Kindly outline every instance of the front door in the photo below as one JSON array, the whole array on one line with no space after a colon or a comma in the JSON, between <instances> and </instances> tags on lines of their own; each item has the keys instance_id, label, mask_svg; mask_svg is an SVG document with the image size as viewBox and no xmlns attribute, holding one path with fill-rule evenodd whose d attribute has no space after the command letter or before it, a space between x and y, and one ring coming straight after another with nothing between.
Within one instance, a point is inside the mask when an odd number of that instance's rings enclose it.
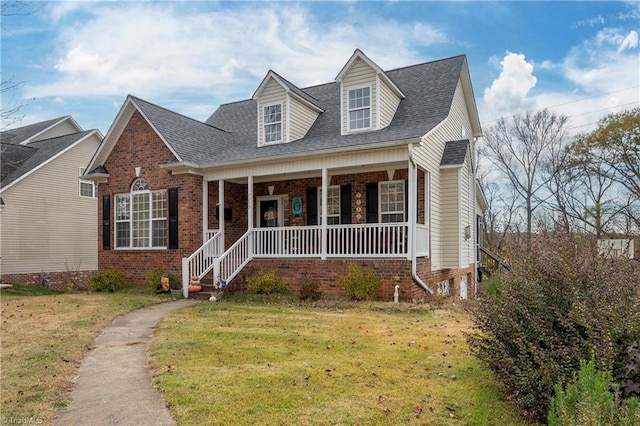
<instances>
[{"instance_id":1,"label":"front door","mask_svg":"<svg viewBox=\"0 0 640 426\"><path fill-rule=\"evenodd\" d=\"M279 215L279 198L271 198L269 199L263 199L259 200L259 219L260 227L274 227L279 226L280 222Z\"/></svg>"}]
</instances>

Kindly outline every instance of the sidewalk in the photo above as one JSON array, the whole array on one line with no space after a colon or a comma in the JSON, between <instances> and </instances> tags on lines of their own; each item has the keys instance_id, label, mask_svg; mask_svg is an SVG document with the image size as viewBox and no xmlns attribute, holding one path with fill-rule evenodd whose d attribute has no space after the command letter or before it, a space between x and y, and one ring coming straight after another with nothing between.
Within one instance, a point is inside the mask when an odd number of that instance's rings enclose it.
<instances>
[{"instance_id":1,"label":"sidewalk","mask_svg":"<svg viewBox=\"0 0 640 426\"><path fill-rule=\"evenodd\" d=\"M79 370L79 374L72 395L72 402L61 413L53 424L62 426L77 425L129 425L133 426L152 425L176 425L166 406L160 391L152 386L152 378L148 364L148 347L154 327L163 316L177 309L199 303L195 300L178 300L135 310L117 318L98 335L92 348L86 353Z\"/></svg>"}]
</instances>

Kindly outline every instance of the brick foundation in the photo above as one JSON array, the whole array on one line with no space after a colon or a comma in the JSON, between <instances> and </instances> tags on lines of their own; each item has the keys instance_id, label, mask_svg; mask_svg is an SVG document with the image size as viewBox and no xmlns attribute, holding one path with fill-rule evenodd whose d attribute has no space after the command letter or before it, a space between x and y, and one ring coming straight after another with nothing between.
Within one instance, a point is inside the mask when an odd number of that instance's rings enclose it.
<instances>
[{"instance_id":1,"label":"brick foundation","mask_svg":"<svg viewBox=\"0 0 640 426\"><path fill-rule=\"evenodd\" d=\"M89 290L88 279L95 271L71 271L69 272L63 272L16 274L5 274L0 277L0 281L4 284L19 284L37 286L44 286L53 289L66 291L68 290L83 291Z\"/></svg>"}]
</instances>

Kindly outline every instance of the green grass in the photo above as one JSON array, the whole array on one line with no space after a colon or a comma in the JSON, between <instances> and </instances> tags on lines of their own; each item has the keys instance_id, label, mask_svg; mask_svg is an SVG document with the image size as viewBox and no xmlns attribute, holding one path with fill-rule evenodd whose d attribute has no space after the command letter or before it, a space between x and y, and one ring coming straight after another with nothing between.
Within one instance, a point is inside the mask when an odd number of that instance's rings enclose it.
<instances>
[{"instance_id":1,"label":"green grass","mask_svg":"<svg viewBox=\"0 0 640 426\"><path fill-rule=\"evenodd\" d=\"M1 410L0 423L9 425L12 420L31 418L43 424L50 424L58 411L68 404L74 379L85 351L92 343L99 331L106 326L117 316L139 307L170 300L170 297L150 295L146 288L142 289L138 286L128 288L126 292L111 294L106 293L66 294L49 290L45 288L16 285L12 288L0 291L0 306L2 310L0 334L1 342L0 398Z\"/></svg>"},{"instance_id":2,"label":"green grass","mask_svg":"<svg viewBox=\"0 0 640 426\"><path fill-rule=\"evenodd\" d=\"M463 333L470 330L471 321L460 309L440 309L433 311L424 306L380 303L336 303L298 304L279 297L276 303L229 302L205 303L170 315L161 321L152 345L152 362L156 384L163 392L179 424L368 424L435 424L506 425L523 424L514 407L507 403L488 371L482 368L469 351Z\"/></svg>"}]
</instances>

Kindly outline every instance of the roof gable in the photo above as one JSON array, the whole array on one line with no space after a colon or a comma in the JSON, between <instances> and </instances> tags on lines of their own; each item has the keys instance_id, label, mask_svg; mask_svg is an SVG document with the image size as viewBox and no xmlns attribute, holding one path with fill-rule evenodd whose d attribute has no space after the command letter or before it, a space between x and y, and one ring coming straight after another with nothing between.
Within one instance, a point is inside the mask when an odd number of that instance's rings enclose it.
<instances>
[{"instance_id":1,"label":"roof gable","mask_svg":"<svg viewBox=\"0 0 640 426\"><path fill-rule=\"evenodd\" d=\"M62 134L68 134L83 131L82 127L70 116L64 116L32 124L3 131L0 134L0 139L5 143L25 145L35 141L46 139L53 137L62 136ZM60 134L56 134L55 128L61 128ZM64 126L72 130L62 129Z\"/></svg>"},{"instance_id":2,"label":"roof gable","mask_svg":"<svg viewBox=\"0 0 640 426\"><path fill-rule=\"evenodd\" d=\"M2 162L2 190L6 189L23 179L38 169L61 155L76 145L88 139L94 134L99 140L101 137L99 130L89 130L68 135L52 138L30 143L26 146L10 144L2 144L3 151Z\"/></svg>"},{"instance_id":3,"label":"roof gable","mask_svg":"<svg viewBox=\"0 0 640 426\"><path fill-rule=\"evenodd\" d=\"M351 68L358 59L362 60L364 62L375 71L378 76L388 85L391 90L395 92L398 97L403 98L406 96L402 91L384 71L374 62L363 53L360 49L356 49L350 58L338 74L335 79L338 82L342 82L343 78L347 75Z\"/></svg>"},{"instance_id":4,"label":"roof gable","mask_svg":"<svg viewBox=\"0 0 640 426\"><path fill-rule=\"evenodd\" d=\"M319 112L323 112L322 108L318 105L317 100L301 89L281 76L273 70L269 70L267 74L259 86L253 94L252 99L258 101L260 96L271 80L272 79L283 88L285 92L298 98L298 99L309 107Z\"/></svg>"},{"instance_id":5,"label":"roof gable","mask_svg":"<svg viewBox=\"0 0 640 426\"><path fill-rule=\"evenodd\" d=\"M173 161L192 166L205 162L210 158L215 157L219 145L224 145L228 138L228 133L221 129L163 108L129 94L87 169L92 170L102 166L112 151L130 119L136 111L140 113L175 157Z\"/></svg>"}]
</instances>

